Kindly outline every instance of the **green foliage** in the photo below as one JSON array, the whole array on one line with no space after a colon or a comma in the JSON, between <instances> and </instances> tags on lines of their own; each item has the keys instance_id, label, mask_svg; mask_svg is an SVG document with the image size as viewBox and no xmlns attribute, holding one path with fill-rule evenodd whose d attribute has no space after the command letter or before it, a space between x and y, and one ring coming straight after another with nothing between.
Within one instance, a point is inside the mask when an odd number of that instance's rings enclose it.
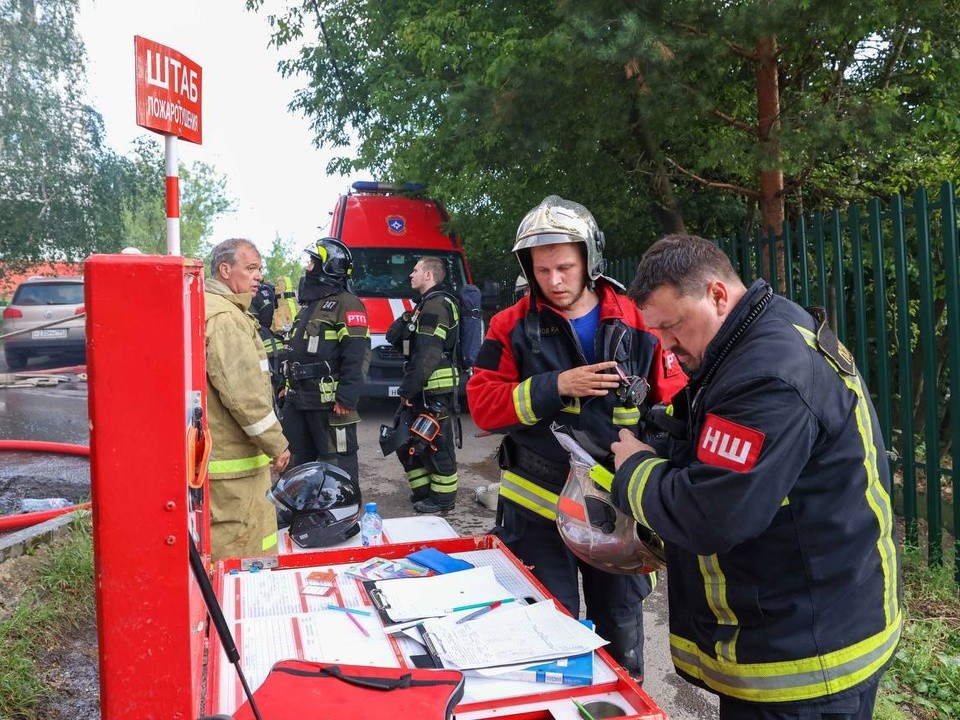
<instances>
[{"instance_id":1,"label":"green foliage","mask_svg":"<svg viewBox=\"0 0 960 720\"><path fill-rule=\"evenodd\" d=\"M45 2L22 2L3 0L0 4L0 222L0 259L15 267L43 259L77 261L99 247L118 243L121 235L111 185L116 158L104 145L102 121L97 111L84 104L84 50L73 26L78 0L52 0Z\"/></svg>"},{"instance_id":2,"label":"green foliage","mask_svg":"<svg viewBox=\"0 0 960 720\"><path fill-rule=\"evenodd\" d=\"M904 573L908 581L904 583L904 603L906 615L901 645L884 679L883 695L889 703L912 709L910 717L929 718L960 718L960 607L956 585L949 570L951 563L944 567L927 567L918 549L912 548L904 551Z\"/></svg>"},{"instance_id":3,"label":"green foliage","mask_svg":"<svg viewBox=\"0 0 960 720\"><path fill-rule=\"evenodd\" d=\"M263 256L264 270L264 278L274 284L278 278L283 276L291 278L293 289L297 287L300 277L303 273L303 267L302 256L294 253L286 246L279 236L275 236L270 252Z\"/></svg>"},{"instance_id":4,"label":"green foliage","mask_svg":"<svg viewBox=\"0 0 960 720\"><path fill-rule=\"evenodd\" d=\"M133 159L126 164L125 180L126 184L121 193L123 227L126 246L136 247L149 254L167 254L165 188L165 165L162 146L152 137L142 136L133 143ZM226 179L208 164L198 162L188 166L181 165L179 169L180 205L180 238L181 254L187 257L207 258L211 247L208 241L215 219L233 209L234 203L226 197Z\"/></svg>"},{"instance_id":5,"label":"green foliage","mask_svg":"<svg viewBox=\"0 0 960 720\"><path fill-rule=\"evenodd\" d=\"M960 159L950 129L960 122L960 42L955 31L960 11L937 0L852 5L825 0L749 3L691 0L638 4L612 0L551 0L463 2L459 0L303 0L276 14L261 0L247 0L249 10L264 10L277 47L295 44L301 52L281 65L282 73L303 76L304 84L291 106L313 120L318 145L343 149L353 140L357 153L334 160L331 172L366 170L384 179L421 181L450 208L478 276L511 276L516 268L507 256L521 215L550 192L572 198L590 207L608 236L610 257L636 254L681 219L689 229L712 237L750 224L762 170L783 170L788 208L800 211L892 192L956 173ZM779 83L780 122L767 142L757 135L757 42L776 37Z\"/></svg>"},{"instance_id":6,"label":"green foliage","mask_svg":"<svg viewBox=\"0 0 960 720\"><path fill-rule=\"evenodd\" d=\"M43 549L33 578L26 578L29 587L10 616L0 621L0 693L0 717L34 720L39 705L52 695L53 690L46 683L39 661L51 644L65 635L67 630L84 622L89 623L95 612L92 524L89 516L78 516L69 527L69 535Z\"/></svg>"}]
</instances>

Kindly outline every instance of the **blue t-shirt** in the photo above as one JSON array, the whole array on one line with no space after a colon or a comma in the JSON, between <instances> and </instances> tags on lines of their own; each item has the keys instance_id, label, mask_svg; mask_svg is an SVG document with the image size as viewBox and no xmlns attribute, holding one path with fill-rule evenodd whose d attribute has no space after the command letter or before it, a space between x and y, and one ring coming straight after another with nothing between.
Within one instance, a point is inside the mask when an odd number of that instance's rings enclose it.
<instances>
[{"instance_id":1,"label":"blue t-shirt","mask_svg":"<svg viewBox=\"0 0 960 720\"><path fill-rule=\"evenodd\" d=\"M581 317L570 320L572 326L579 339L581 347L588 364L593 364L595 361L595 337L599 322L600 312L600 304L598 303L591 311Z\"/></svg>"}]
</instances>

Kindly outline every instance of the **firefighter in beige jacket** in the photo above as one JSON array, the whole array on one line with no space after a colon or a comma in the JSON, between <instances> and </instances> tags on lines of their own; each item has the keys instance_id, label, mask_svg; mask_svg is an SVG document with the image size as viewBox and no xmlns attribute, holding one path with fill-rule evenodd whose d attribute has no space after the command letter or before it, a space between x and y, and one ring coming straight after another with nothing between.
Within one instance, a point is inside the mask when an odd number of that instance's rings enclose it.
<instances>
[{"instance_id":1,"label":"firefighter in beige jacket","mask_svg":"<svg viewBox=\"0 0 960 720\"><path fill-rule=\"evenodd\" d=\"M212 439L210 466L211 560L276 552L277 536L276 510L264 496L271 485L271 468L281 473L290 459L288 445L273 407L269 371L266 356L257 332L257 321L246 311L261 278L261 255L249 240L231 239L217 245L211 256L211 278L205 284L205 330L208 420Z\"/></svg>"}]
</instances>

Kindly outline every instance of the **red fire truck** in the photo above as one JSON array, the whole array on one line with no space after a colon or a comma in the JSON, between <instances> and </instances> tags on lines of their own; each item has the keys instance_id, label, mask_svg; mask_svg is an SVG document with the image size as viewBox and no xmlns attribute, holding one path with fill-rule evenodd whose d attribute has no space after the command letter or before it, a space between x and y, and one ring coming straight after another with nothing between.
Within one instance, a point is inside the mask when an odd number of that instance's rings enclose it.
<instances>
[{"instance_id":1,"label":"red fire truck","mask_svg":"<svg viewBox=\"0 0 960 720\"><path fill-rule=\"evenodd\" d=\"M423 185L410 184L399 186L371 181L354 182L350 192L340 197L333 212L330 234L345 243L352 250L354 289L366 306L371 334L372 354L368 380L361 391L368 397L396 397L403 374L403 357L385 341L385 333L396 317L413 308L416 294L410 287L409 275L417 261L425 255L437 256L446 263L447 283L454 294L473 280L460 238L450 227L450 217L441 202L425 196Z\"/></svg>"}]
</instances>

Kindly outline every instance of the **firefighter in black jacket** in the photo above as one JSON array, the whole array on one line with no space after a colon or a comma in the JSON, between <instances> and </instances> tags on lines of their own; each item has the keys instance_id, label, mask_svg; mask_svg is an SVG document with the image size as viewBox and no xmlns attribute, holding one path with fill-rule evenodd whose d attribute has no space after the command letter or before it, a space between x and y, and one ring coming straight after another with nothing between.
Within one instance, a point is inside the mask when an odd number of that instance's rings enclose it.
<instances>
[{"instance_id":1,"label":"firefighter in black jacket","mask_svg":"<svg viewBox=\"0 0 960 720\"><path fill-rule=\"evenodd\" d=\"M421 300L412 312L403 313L389 328L385 339L407 358L399 391L402 405L400 423L410 422L412 442L397 452L412 492L411 499L415 511L421 513L447 512L454 507L458 483L454 433L456 398L459 382L459 372L456 356L459 328L459 312L455 298L442 290L446 272L443 261L436 257L428 256L420 259L411 273L411 288L421 295Z\"/></svg>"},{"instance_id":2,"label":"firefighter in black jacket","mask_svg":"<svg viewBox=\"0 0 960 720\"><path fill-rule=\"evenodd\" d=\"M807 310L775 294L763 279L745 287L718 246L687 234L663 237L644 254L629 295L688 371L690 383L672 399L672 413L662 423L671 436L661 452L624 432L613 446L617 470L613 485L614 502L666 541L671 653L680 676L719 695L723 720L765 720L784 718L871 719L879 678L896 649L901 629L898 552L894 534L890 476L881 432L871 399L850 354L827 325L822 309Z\"/></svg>"},{"instance_id":3,"label":"firefighter in black jacket","mask_svg":"<svg viewBox=\"0 0 960 720\"><path fill-rule=\"evenodd\" d=\"M278 404L278 397L284 385L282 365L286 351L282 337L272 330L275 311L277 307L277 298L274 286L265 281L261 281L250 305L250 312L259 322L258 333L266 353L275 403Z\"/></svg>"},{"instance_id":4,"label":"firefighter in black jacket","mask_svg":"<svg viewBox=\"0 0 960 720\"><path fill-rule=\"evenodd\" d=\"M352 271L352 254L343 243L333 238L323 238L305 249L310 258L300 296L301 306L288 342L289 350L285 368L286 388L282 425L291 449L293 466L316 460L332 462L358 480L357 425L360 419L357 409L361 387L370 361L370 340L366 310L361 300L347 288L347 280Z\"/></svg>"}]
</instances>

